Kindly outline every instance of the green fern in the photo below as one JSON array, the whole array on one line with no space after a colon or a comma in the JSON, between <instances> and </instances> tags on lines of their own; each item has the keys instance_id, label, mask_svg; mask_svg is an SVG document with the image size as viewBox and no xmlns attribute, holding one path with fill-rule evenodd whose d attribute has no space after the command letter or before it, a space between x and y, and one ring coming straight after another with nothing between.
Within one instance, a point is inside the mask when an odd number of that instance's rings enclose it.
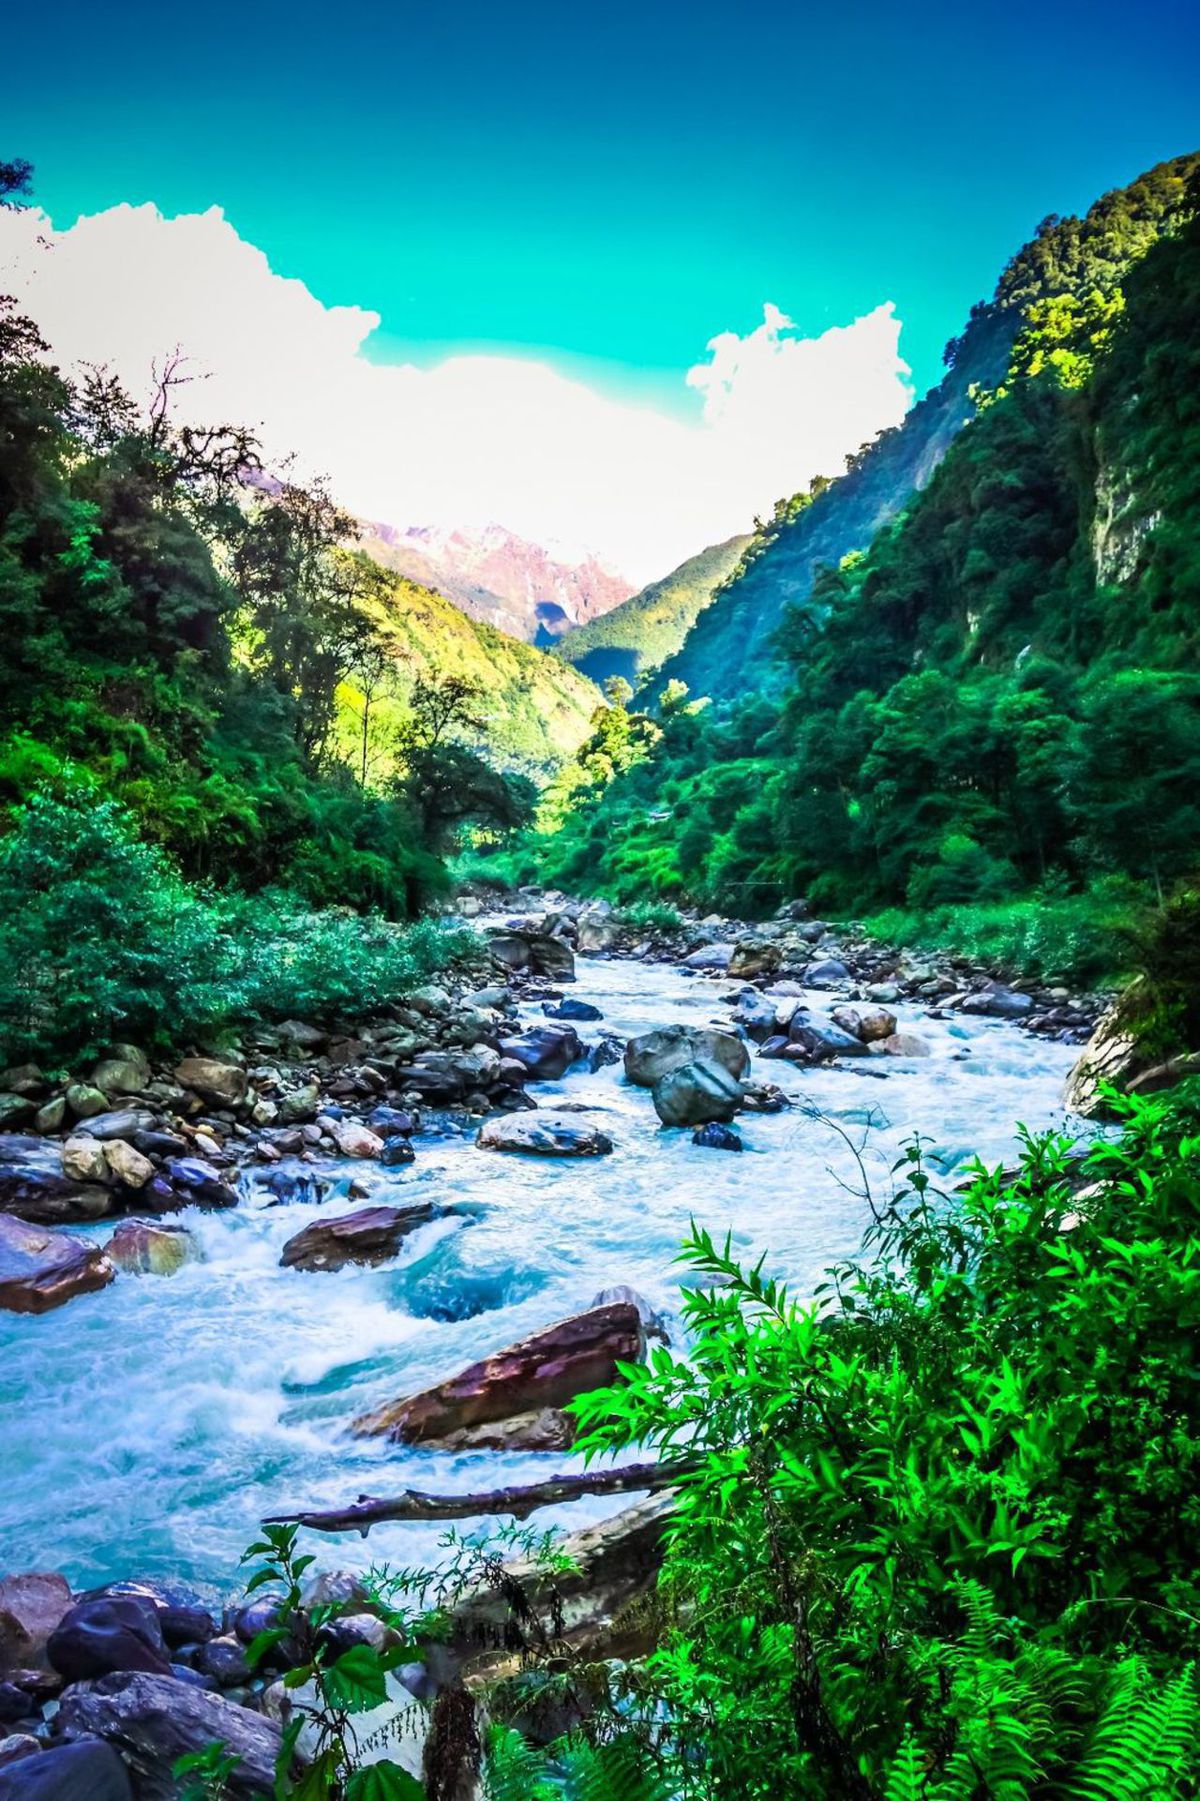
<instances>
[{"instance_id":1,"label":"green fern","mask_svg":"<svg viewBox=\"0 0 1200 1801\"><path fill-rule=\"evenodd\" d=\"M1086 1749L1065 1791L1068 1801L1159 1801L1181 1794L1184 1777L1195 1778L1197 1763L1195 1744L1200 1717L1194 1665L1186 1667L1158 1693L1151 1692L1151 1678L1142 1659L1129 1658L1113 1672L1105 1709L1089 1734Z\"/></svg>"}]
</instances>

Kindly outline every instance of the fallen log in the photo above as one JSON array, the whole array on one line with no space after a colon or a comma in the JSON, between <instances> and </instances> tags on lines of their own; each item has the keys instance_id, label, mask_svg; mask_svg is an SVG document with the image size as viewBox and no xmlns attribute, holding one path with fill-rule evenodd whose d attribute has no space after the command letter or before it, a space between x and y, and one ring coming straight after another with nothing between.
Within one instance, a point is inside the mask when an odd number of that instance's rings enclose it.
<instances>
[{"instance_id":1,"label":"fallen log","mask_svg":"<svg viewBox=\"0 0 1200 1801\"><path fill-rule=\"evenodd\" d=\"M535 1483L453 1495L438 1494L409 1489L394 1497L361 1496L346 1508L270 1516L266 1524L293 1524L312 1530L331 1533L357 1530L365 1538L373 1525L393 1521L459 1519L498 1513L521 1519L540 1508L589 1496L660 1490L674 1486L681 1477L702 1467L699 1460L694 1459L667 1464L643 1463L572 1474L560 1474Z\"/></svg>"}]
</instances>

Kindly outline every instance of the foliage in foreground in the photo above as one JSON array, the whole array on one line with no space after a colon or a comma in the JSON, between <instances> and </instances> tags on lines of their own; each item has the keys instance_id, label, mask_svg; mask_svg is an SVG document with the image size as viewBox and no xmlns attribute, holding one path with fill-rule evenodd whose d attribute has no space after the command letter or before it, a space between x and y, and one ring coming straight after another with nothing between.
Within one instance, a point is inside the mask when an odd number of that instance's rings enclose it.
<instances>
[{"instance_id":1,"label":"foliage in foreground","mask_svg":"<svg viewBox=\"0 0 1200 1801\"><path fill-rule=\"evenodd\" d=\"M87 1055L119 1041L174 1045L243 1020L368 1014L470 953L475 941L468 932L446 932L427 920L405 927L345 910L314 911L289 894L269 890L254 896L203 890L185 883L165 852L138 839L133 818L115 803L79 786L60 799L41 792L16 812L13 829L0 843L0 1062Z\"/></svg>"},{"instance_id":2,"label":"foliage in foreground","mask_svg":"<svg viewBox=\"0 0 1200 1801\"><path fill-rule=\"evenodd\" d=\"M693 1344L687 1360L660 1349L619 1386L577 1403L593 1452L631 1445L703 1455L701 1472L684 1478L663 1581L675 1628L629 1683L649 1757L669 1771L676 1793L710 1801L838 1795L872 1801L1185 1796L1196 1793L1200 1582L1194 1551L1200 1520L1200 1409L1194 1350L1200 1319L1200 1146L1195 1113L1124 1101L1125 1136L1074 1162L1064 1139L1026 1138L1017 1174L977 1169L968 1192L948 1203L933 1193L918 1143L905 1162L897 1196L876 1214L865 1261L834 1269L817 1305L801 1306L759 1268L747 1273L701 1230L684 1251L699 1282L685 1303Z\"/></svg>"}]
</instances>

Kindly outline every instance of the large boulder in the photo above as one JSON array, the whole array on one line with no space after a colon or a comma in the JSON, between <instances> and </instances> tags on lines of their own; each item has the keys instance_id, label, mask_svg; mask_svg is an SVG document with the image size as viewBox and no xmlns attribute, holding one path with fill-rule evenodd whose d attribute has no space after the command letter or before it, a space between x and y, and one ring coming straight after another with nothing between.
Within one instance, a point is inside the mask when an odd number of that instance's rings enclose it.
<instances>
[{"instance_id":1,"label":"large boulder","mask_svg":"<svg viewBox=\"0 0 1200 1801\"><path fill-rule=\"evenodd\" d=\"M817 1021L801 1011L793 1016L789 1029L789 1042L802 1052L804 1060L816 1063L826 1061L839 1056L862 1056L867 1054L869 1048L862 1039L830 1021Z\"/></svg>"},{"instance_id":2,"label":"large boulder","mask_svg":"<svg viewBox=\"0 0 1200 1801\"><path fill-rule=\"evenodd\" d=\"M699 1028L682 1025L669 1025L632 1039L625 1045L624 1064L626 1077L631 1083L652 1088L666 1076L685 1065L699 1060L719 1065L738 1080L748 1072L750 1064L749 1054L742 1039L732 1033L713 1028Z\"/></svg>"},{"instance_id":3,"label":"large boulder","mask_svg":"<svg viewBox=\"0 0 1200 1801\"><path fill-rule=\"evenodd\" d=\"M460 1429L561 1408L578 1395L617 1380L619 1363L640 1362L646 1349L638 1306L620 1301L571 1316L468 1367L455 1377L402 1401L388 1404L354 1423L356 1432L368 1435L383 1434L405 1443L440 1441Z\"/></svg>"},{"instance_id":4,"label":"large boulder","mask_svg":"<svg viewBox=\"0 0 1200 1801\"><path fill-rule=\"evenodd\" d=\"M339 1270L347 1264L377 1264L394 1256L406 1237L423 1224L434 1218L438 1210L432 1201L420 1201L401 1207L367 1207L345 1215L314 1221L286 1242L280 1260L281 1266L313 1271Z\"/></svg>"},{"instance_id":5,"label":"large boulder","mask_svg":"<svg viewBox=\"0 0 1200 1801\"><path fill-rule=\"evenodd\" d=\"M1088 1042L1068 1075L1065 1093L1067 1109L1087 1117L1098 1115L1105 1110L1100 1088L1106 1084L1122 1090L1147 1067L1147 1061L1139 1048L1135 1024L1139 987L1136 982L1124 997L1111 1005L1101 1016Z\"/></svg>"},{"instance_id":6,"label":"large boulder","mask_svg":"<svg viewBox=\"0 0 1200 1801\"><path fill-rule=\"evenodd\" d=\"M156 1123L155 1116L146 1109L127 1108L102 1112L89 1116L81 1130L98 1140L132 1140L140 1133L154 1129Z\"/></svg>"},{"instance_id":7,"label":"large boulder","mask_svg":"<svg viewBox=\"0 0 1200 1801\"><path fill-rule=\"evenodd\" d=\"M33 1740L33 1753L0 1768L0 1801L135 1801L127 1769L114 1748L100 1740L86 1739L74 1744L58 1745L44 1750ZM13 1741L4 1740L5 1749ZM171 1794L178 1796L178 1787Z\"/></svg>"},{"instance_id":8,"label":"large boulder","mask_svg":"<svg viewBox=\"0 0 1200 1801\"><path fill-rule=\"evenodd\" d=\"M195 1239L185 1229L166 1227L141 1220L127 1220L120 1223L104 1248L106 1255L118 1270L128 1273L145 1273L162 1276L173 1275L186 1265L199 1259L200 1251Z\"/></svg>"},{"instance_id":9,"label":"large boulder","mask_svg":"<svg viewBox=\"0 0 1200 1801\"><path fill-rule=\"evenodd\" d=\"M971 1015L979 1015L1004 1019L1022 1019L1033 1011L1034 1003L1030 995L1011 989L1002 984L990 982L983 989L968 995L959 1003L959 1011Z\"/></svg>"},{"instance_id":10,"label":"large boulder","mask_svg":"<svg viewBox=\"0 0 1200 1801\"><path fill-rule=\"evenodd\" d=\"M686 956L683 960L684 967L700 971L723 972L728 970L734 954L734 945L727 943L715 942L700 947Z\"/></svg>"},{"instance_id":11,"label":"large boulder","mask_svg":"<svg viewBox=\"0 0 1200 1801\"><path fill-rule=\"evenodd\" d=\"M96 1244L25 1222L9 1214L0 1214L0 1310L39 1315L62 1305L76 1296L102 1289L115 1278L114 1265Z\"/></svg>"},{"instance_id":12,"label":"large boulder","mask_svg":"<svg viewBox=\"0 0 1200 1801\"><path fill-rule=\"evenodd\" d=\"M577 936L577 949L582 954L598 954L612 950L619 942L621 934L619 925L613 919L585 913L578 921Z\"/></svg>"},{"instance_id":13,"label":"large boulder","mask_svg":"<svg viewBox=\"0 0 1200 1801\"><path fill-rule=\"evenodd\" d=\"M654 1085L652 1092L654 1108L663 1125L671 1127L695 1127L711 1121L727 1122L733 1119L743 1100L742 1083L719 1063L703 1059L697 1059L672 1070Z\"/></svg>"},{"instance_id":14,"label":"large boulder","mask_svg":"<svg viewBox=\"0 0 1200 1801\"><path fill-rule=\"evenodd\" d=\"M220 1744L234 1761L227 1788L236 1801L257 1801L274 1792L274 1772L281 1745L281 1728L263 1715L175 1677L148 1673L132 1673L111 1677L90 1687L73 1689L64 1696L55 1725L66 1740L102 1738L118 1750L133 1773L138 1801L178 1801L179 1786L171 1771L178 1760Z\"/></svg>"},{"instance_id":15,"label":"large boulder","mask_svg":"<svg viewBox=\"0 0 1200 1801\"><path fill-rule=\"evenodd\" d=\"M854 1006L847 1005L832 1009L831 1018L836 1026L868 1043L891 1036L897 1032L897 1016L887 1008L879 1007L864 1010Z\"/></svg>"},{"instance_id":16,"label":"large boulder","mask_svg":"<svg viewBox=\"0 0 1200 1801\"><path fill-rule=\"evenodd\" d=\"M548 934L535 936L530 940L531 964L534 973L554 981L572 981L576 978L574 956L570 946L563 938Z\"/></svg>"},{"instance_id":17,"label":"large boulder","mask_svg":"<svg viewBox=\"0 0 1200 1801\"><path fill-rule=\"evenodd\" d=\"M539 1110L534 1112L496 1116L486 1121L479 1131L476 1142L481 1149L545 1156L588 1156L608 1154L613 1150L612 1141L599 1129L576 1118Z\"/></svg>"},{"instance_id":18,"label":"large boulder","mask_svg":"<svg viewBox=\"0 0 1200 1801\"><path fill-rule=\"evenodd\" d=\"M125 1579L78 1596L80 1601L91 1601L117 1596L133 1596L152 1606L157 1614L164 1641L169 1648L176 1648L205 1642L217 1634L217 1624L196 1590L183 1583Z\"/></svg>"},{"instance_id":19,"label":"large boulder","mask_svg":"<svg viewBox=\"0 0 1200 1801\"><path fill-rule=\"evenodd\" d=\"M46 1647L50 1636L72 1605L72 1592L65 1578L58 1573L33 1572L12 1575L0 1580L0 1677L14 1671L44 1666Z\"/></svg>"},{"instance_id":20,"label":"large boulder","mask_svg":"<svg viewBox=\"0 0 1200 1801\"><path fill-rule=\"evenodd\" d=\"M175 1079L182 1087L190 1089L204 1100L218 1107L237 1107L245 1098L247 1090L246 1070L239 1065L211 1057L191 1057L183 1060L174 1071Z\"/></svg>"},{"instance_id":21,"label":"large boulder","mask_svg":"<svg viewBox=\"0 0 1200 1801\"><path fill-rule=\"evenodd\" d=\"M583 1047L573 1027L568 1024L549 1024L536 1026L517 1036L503 1039L500 1046L501 1054L520 1062L531 1080L559 1080L582 1054Z\"/></svg>"},{"instance_id":22,"label":"large boulder","mask_svg":"<svg viewBox=\"0 0 1200 1801\"><path fill-rule=\"evenodd\" d=\"M112 1201L108 1188L96 1182L77 1180L65 1173L60 1148L40 1138L0 1134L0 1209L32 1224L49 1225L79 1223L101 1217L111 1209Z\"/></svg>"},{"instance_id":23,"label":"large boulder","mask_svg":"<svg viewBox=\"0 0 1200 1801\"><path fill-rule=\"evenodd\" d=\"M129 1095L140 1094L152 1079L149 1061L141 1051L129 1046L120 1046L112 1056L99 1062L92 1072L91 1083L107 1095Z\"/></svg>"},{"instance_id":24,"label":"large boulder","mask_svg":"<svg viewBox=\"0 0 1200 1801\"><path fill-rule=\"evenodd\" d=\"M732 978L748 978L772 974L779 968L782 958L779 944L763 937L751 935L737 940L726 966L728 975Z\"/></svg>"},{"instance_id":25,"label":"large boulder","mask_svg":"<svg viewBox=\"0 0 1200 1801\"><path fill-rule=\"evenodd\" d=\"M71 1136L62 1145L62 1167L64 1175L72 1182L105 1184L109 1179L109 1167L103 1144L92 1136Z\"/></svg>"},{"instance_id":26,"label":"large boulder","mask_svg":"<svg viewBox=\"0 0 1200 1801\"><path fill-rule=\"evenodd\" d=\"M223 1179L215 1167L206 1160L198 1157L171 1158L166 1165L166 1174L173 1194L179 1205L196 1205L201 1207L222 1208L237 1206L238 1193Z\"/></svg>"},{"instance_id":27,"label":"large boulder","mask_svg":"<svg viewBox=\"0 0 1200 1801\"><path fill-rule=\"evenodd\" d=\"M51 1666L70 1683L90 1680L119 1671L147 1671L164 1675L169 1674L169 1658L157 1611L151 1600L131 1593L78 1601L63 1617L48 1640L47 1653Z\"/></svg>"},{"instance_id":28,"label":"large boulder","mask_svg":"<svg viewBox=\"0 0 1200 1801\"><path fill-rule=\"evenodd\" d=\"M155 1173L154 1166L148 1158L123 1139L115 1139L105 1145L104 1152L111 1176L118 1185L135 1190L142 1189Z\"/></svg>"}]
</instances>

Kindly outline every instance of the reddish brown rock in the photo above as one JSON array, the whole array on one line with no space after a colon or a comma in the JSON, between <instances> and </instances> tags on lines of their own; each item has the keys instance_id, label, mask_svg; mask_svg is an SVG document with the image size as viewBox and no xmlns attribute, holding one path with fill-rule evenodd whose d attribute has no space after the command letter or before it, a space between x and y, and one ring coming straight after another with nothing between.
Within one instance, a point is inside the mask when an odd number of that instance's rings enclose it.
<instances>
[{"instance_id":1,"label":"reddish brown rock","mask_svg":"<svg viewBox=\"0 0 1200 1801\"><path fill-rule=\"evenodd\" d=\"M337 1270L349 1263L372 1264L384 1261L394 1255L406 1237L414 1230L434 1217L438 1210L432 1202L418 1202L402 1207L368 1207L346 1215L316 1220L286 1242L280 1261L282 1266L313 1270Z\"/></svg>"},{"instance_id":2,"label":"reddish brown rock","mask_svg":"<svg viewBox=\"0 0 1200 1801\"><path fill-rule=\"evenodd\" d=\"M385 1434L399 1441L411 1443L440 1441L470 1428L563 1408L574 1397L617 1380L619 1362L638 1362L644 1357L645 1341L637 1306L626 1301L597 1307L565 1319L478 1362L447 1381L399 1402L390 1403L356 1421L354 1430L363 1435Z\"/></svg>"},{"instance_id":3,"label":"reddish brown rock","mask_svg":"<svg viewBox=\"0 0 1200 1801\"><path fill-rule=\"evenodd\" d=\"M115 1269L98 1245L27 1223L8 1214L0 1214L0 1310L37 1315L62 1305L76 1295L96 1291L114 1280Z\"/></svg>"},{"instance_id":4,"label":"reddish brown rock","mask_svg":"<svg viewBox=\"0 0 1200 1801\"><path fill-rule=\"evenodd\" d=\"M15 1670L35 1668L44 1665L48 1640L72 1605L72 1591L64 1577L56 1573L34 1572L9 1576L0 1581L0 1675L6 1675Z\"/></svg>"}]
</instances>

